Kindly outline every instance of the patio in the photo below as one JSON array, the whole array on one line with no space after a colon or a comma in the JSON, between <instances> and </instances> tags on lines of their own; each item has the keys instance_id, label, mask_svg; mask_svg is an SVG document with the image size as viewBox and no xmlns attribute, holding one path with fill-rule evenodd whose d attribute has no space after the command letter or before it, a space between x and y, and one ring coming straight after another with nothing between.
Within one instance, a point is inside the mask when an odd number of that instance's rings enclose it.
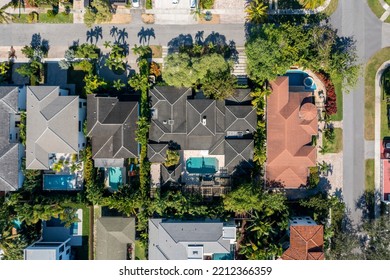
<instances>
[{"instance_id":1,"label":"patio","mask_svg":"<svg viewBox=\"0 0 390 280\"><path fill-rule=\"evenodd\" d=\"M49 162L50 170L54 171L55 175L75 175L75 189L81 189L83 185L83 162L79 158L77 154L54 153L49 156Z\"/></svg>"}]
</instances>

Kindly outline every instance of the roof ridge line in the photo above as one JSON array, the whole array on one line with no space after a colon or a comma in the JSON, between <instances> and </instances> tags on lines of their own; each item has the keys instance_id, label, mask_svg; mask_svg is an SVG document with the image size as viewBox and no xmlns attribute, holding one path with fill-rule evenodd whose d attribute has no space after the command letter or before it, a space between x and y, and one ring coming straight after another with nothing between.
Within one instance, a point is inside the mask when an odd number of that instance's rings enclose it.
<instances>
[{"instance_id":1,"label":"roof ridge line","mask_svg":"<svg viewBox=\"0 0 390 280\"><path fill-rule=\"evenodd\" d=\"M60 96L60 95L56 97L56 99L54 99L51 103L47 104L44 108L39 110L40 114L45 118L47 122L49 122L60 113L63 111L71 104L76 100L78 100L78 96L74 96L77 98L75 98L70 102L63 107L54 115L49 119L48 119L42 114L42 110L49 106L51 104L58 98L62 97L66 97L64 96ZM71 97L73 96L68 96Z\"/></svg>"}]
</instances>

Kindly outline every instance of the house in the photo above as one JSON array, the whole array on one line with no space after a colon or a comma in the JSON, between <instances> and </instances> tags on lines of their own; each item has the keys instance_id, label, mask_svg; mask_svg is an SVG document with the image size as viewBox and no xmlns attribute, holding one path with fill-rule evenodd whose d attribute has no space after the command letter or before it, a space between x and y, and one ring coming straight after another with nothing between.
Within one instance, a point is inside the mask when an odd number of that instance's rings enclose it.
<instances>
[{"instance_id":1,"label":"house","mask_svg":"<svg viewBox=\"0 0 390 280\"><path fill-rule=\"evenodd\" d=\"M324 231L322 225L317 225L314 220L309 217L293 217L290 221L290 228L289 232L290 236L290 245L288 249L282 255L281 259L286 260L324 260L325 257L323 249L324 245Z\"/></svg>"},{"instance_id":2,"label":"house","mask_svg":"<svg viewBox=\"0 0 390 280\"><path fill-rule=\"evenodd\" d=\"M217 220L189 221L162 219L149 219L149 251L148 249L149 260L228 260L234 259L234 255L236 236L236 228L233 221L225 223Z\"/></svg>"},{"instance_id":3,"label":"house","mask_svg":"<svg viewBox=\"0 0 390 280\"><path fill-rule=\"evenodd\" d=\"M47 221L42 221L42 237L36 242L24 249L24 260L68 260L72 259L72 247L81 246L83 245L82 238L82 222L83 224L82 215L82 209L77 209L76 215L79 221L73 223L68 227L58 218L53 218Z\"/></svg>"},{"instance_id":4,"label":"house","mask_svg":"<svg viewBox=\"0 0 390 280\"><path fill-rule=\"evenodd\" d=\"M226 179L239 168L245 168L254 166L252 162L254 145L253 134L256 130L257 118L256 113L251 104L250 90L237 90L235 95L224 101L205 98L201 93L193 94L191 88L179 88L164 86L157 86L150 90L151 102L151 124L149 132L148 159L153 163L161 166L160 171L158 167L152 169L156 171L156 175L152 173L152 181L162 186L173 181L177 183L196 188L201 187L207 188L215 186L224 186ZM180 163L176 166L166 170L163 164L165 162L167 149L173 149L180 152Z\"/></svg>"},{"instance_id":5,"label":"house","mask_svg":"<svg viewBox=\"0 0 390 280\"><path fill-rule=\"evenodd\" d=\"M21 110L25 110L25 87L21 88L13 86L0 86L0 127L1 125L0 134L0 193L19 190L18 189L22 186L24 177L21 169L22 163L22 159L24 156L24 148L19 139L20 135L19 126L21 119Z\"/></svg>"},{"instance_id":6,"label":"house","mask_svg":"<svg viewBox=\"0 0 390 280\"><path fill-rule=\"evenodd\" d=\"M97 220L96 247L96 260L123 260L134 259L135 247L135 218L109 217L102 217Z\"/></svg>"},{"instance_id":7,"label":"house","mask_svg":"<svg viewBox=\"0 0 390 280\"><path fill-rule=\"evenodd\" d=\"M26 169L46 170L50 170L56 162L58 158L77 153L86 146L86 140L83 133L82 128L86 115L86 100L81 99L77 96L69 96L67 90L61 89L57 86L29 86L27 89L27 114Z\"/></svg>"},{"instance_id":8,"label":"house","mask_svg":"<svg viewBox=\"0 0 390 280\"><path fill-rule=\"evenodd\" d=\"M137 158L139 153L139 146L136 140L137 123L139 114L139 109L138 96L130 96L112 97L105 95L88 95L87 99L88 109L87 136L91 137L92 145L92 156L94 160L95 167L123 167L125 159L132 158Z\"/></svg>"},{"instance_id":9,"label":"house","mask_svg":"<svg viewBox=\"0 0 390 280\"><path fill-rule=\"evenodd\" d=\"M285 188L290 188L295 189L306 185L310 167L316 166L316 147L313 143L313 139L318 133L317 109L313 101L312 92L296 86L289 86L289 77L281 76L271 83L272 92L267 99L267 150L266 179L270 182L278 182L283 184Z\"/></svg>"}]
</instances>

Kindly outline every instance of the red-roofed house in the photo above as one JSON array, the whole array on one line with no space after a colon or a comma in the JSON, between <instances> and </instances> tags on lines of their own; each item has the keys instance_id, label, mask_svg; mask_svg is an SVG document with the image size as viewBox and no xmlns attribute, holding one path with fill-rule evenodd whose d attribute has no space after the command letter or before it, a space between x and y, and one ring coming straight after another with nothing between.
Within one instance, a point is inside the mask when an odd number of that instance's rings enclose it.
<instances>
[{"instance_id":1,"label":"red-roofed house","mask_svg":"<svg viewBox=\"0 0 390 280\"><path fill-rule=\"evenodd\" d=\"M312 91L296 91L296 86L292 92L289 87L289 77L281 76L271 83L272 91L267 100L267 154L266 175L267 181L271 181L281 182L285 188L298 188L306 185L309 172L309 167L316 166L316 148L312 143L313 136L317 135L318 131L317 109L313 101Z\"/></svg>"},{"instance_id":2,"label":"red-roofed house","mask_svg":"<svg viewBox=\"0 0 390 280\"><path fill-rule=\"evenodd\" d=\"M323 250L323 238L324 240L323 225L317 225L311 218L307 217L298 217L291 220L290 225L290 246L282 255L281 259L286 260L324 260L325 258Z\"/></svg>"}]
</instances>

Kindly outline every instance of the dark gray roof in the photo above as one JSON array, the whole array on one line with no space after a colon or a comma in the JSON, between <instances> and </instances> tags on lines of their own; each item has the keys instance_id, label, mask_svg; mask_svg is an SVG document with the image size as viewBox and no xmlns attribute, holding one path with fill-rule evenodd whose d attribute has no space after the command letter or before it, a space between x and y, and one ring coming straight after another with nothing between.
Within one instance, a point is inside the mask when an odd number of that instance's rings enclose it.
<instances>
[{"instance_id":1,"label":"dark gray roof","mask_svg":"<svg viewBox=\"0 0 390 280\"><path fill-rule=\"evenodd\" d=\"M102 217L97 220L96 253L96 260L126 260L127 254L127 244L132 244L134 250L135 248L135 218L109 217Z\"/></svg>"},{"instance_id":2,"label":"dark gray roof","mask_svg":"<svg viewBox=\"0 0 390 280\"><path fill-rule=\"evenodd\" d=\"M15 116L18 112L18 87L0 87L0 191L13 191L18 189L19 185L19 157L20 153L18 140L14 139L10 140L10 124L11 118L15 119Z\"/></svg>"},{"instance_id":3,"label":"dark gray roof","mask_svg":"<svg viewBox=\"0 0 390 280\"><path fill-rule=\"evenodd\" d=\"M161 166L161 170L162 184L163 185L171 183L179 183L179 182L183 168L182 164L177 165L175 168L171 169L172 168L167 168L166 166L162 164Z\"/></svg>"},{"instance_id":4,"label":"dark gray roof","mask_svg":"<svg viewBox=\"0 0 390 280\"><path fill-rule=\"evenodd\" d=\"M161 163L165 162L166 158L166 152L168 148L168 144L164 143L150 143L152 144L148 144L148 158L150 162L155 163Z\"/></svg>"},{"instance_id":5,"label":"dark gray roof","mask_svg":"<svg viewBox=\"0 0 390 280\"><path fill-rule=\"evenodd\" d=\"M149 132L149 138L152 143L166 143L170 141L177 142L182 150L208 150L210 154L219 155L225 155L229 161L225 160L226 166L239 162L239 160L249 161L252 157L253 151L253 133L256 131L257 119L256 111L251 104L250 90L244 89L238 89L234 96L224 101L218 101L205 98L200 95L196 95L196 99L192 98L191 89L158 86L150 91L152 107L152 120ZM229 139L233 138L237 141L242 141L248 150L240 154L235 153L235 149L225 143L225 139Z\"/></svg>"},{"instance_id":6,"label":"dark gray roof","mask_svg":"<svg viewBox=\"0 0 390 280\"><path fill-rule=\"evenodd\" d=\"M136 140L136 135L138 116L138 111L139 107L137 99L132 99L126 100L115 97L92 95L88 95L87 99L88 119L87 124L88 136L92 138L92 152L94 160L101 159L117 159L134 158L138 156L138 143Z\"/></svg>"},{"instance_id":7,"label":"dark gray roof","mask_svg":"<svg viewBox=\"0 0 390 280\"><path fill-rule=\"evenodd\" d=\"M188 221L161 219L149 219L149 260L185 260L189 259L188 248L192 246L201 246L204 254L225 253L230 253L230 241L223 238L223 233L224 227L232 227L234 230L234 225L228 225L216 220Z\"/></svg>"}]
</instances>

